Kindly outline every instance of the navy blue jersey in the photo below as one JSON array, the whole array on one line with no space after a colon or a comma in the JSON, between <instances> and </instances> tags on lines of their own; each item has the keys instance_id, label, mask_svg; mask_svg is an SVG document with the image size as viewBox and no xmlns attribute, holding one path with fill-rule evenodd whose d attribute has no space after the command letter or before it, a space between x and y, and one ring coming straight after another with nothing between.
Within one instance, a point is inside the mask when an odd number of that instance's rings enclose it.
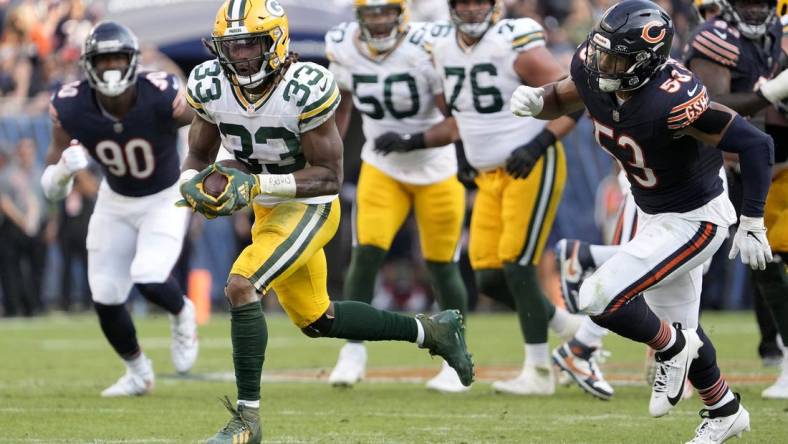
<instances>
[{"instance_id":1,"label":"navy blue jersey","mask_svg":"<svg viewBox=\"0 0 788 444\"><path fill-rule=\"evenodd\" d=\"M113 191L126 196L137 197L151 195L172 186L178 179L180 172L180 159L177 150L177 135L178 125L172 115L172 103L179 87L178 78L162 72L140 73L136 85L136 101L125 117L119 121L109 116L100 108L95 94L87 81L75 82L64 85L51 98L51 110L53 117L73 139L77 139L101 166L109 186Z\"/></svg>"},{"instance_id":2,"label":"navy blue jersey","mask_svg":"<svg viewBox=\"0 0 788 444\"><path fill-rule=\"evenodd\" d=\"M696 59L704 59L720 65L730 70L731 78L731 92L750 92L754 91L756 84L772 77L775 73L780 58L781 50L782 26L777 19L770 27L762 40L752 40L742 36L736 27L716 17L707 21L697 27L686 49L684 58L688 67L692 68L691 60Z\"/></svg>"},{"instance_id":3,"label":"navy blue jersey","mask_svg":"<svg viewBox=\"0 0 788 444\"><path fill-rule=\"evenodd\" d=\"M585 45L580 46L572 59L571 76L594 124L596 141L615 158L625 171L632 186L633 196L638 206L647 213L686 212L699 208L723 192L723 186L718 174L722 164L722 153L715 148L705 147L693 137L679 135L679 131L694 122L709 106L709 98L705 88L696 77L676 61L671 60L625 102L620 105L613 94L603 93L591 89L583 64L585 56Z\"/></svg>"}]
</instances>

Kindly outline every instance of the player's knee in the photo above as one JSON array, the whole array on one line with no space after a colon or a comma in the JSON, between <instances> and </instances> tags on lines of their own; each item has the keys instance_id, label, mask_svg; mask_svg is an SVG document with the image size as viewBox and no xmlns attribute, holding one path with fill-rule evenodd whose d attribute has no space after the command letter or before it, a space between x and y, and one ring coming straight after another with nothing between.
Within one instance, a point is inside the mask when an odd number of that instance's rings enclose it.
<instances>
[{"instance_id":1,"label":"player's knee","mask_svg":"<svg viewBox=\"0 0 788 444\"><path fill-rule=\"evenodd\" d=\"M304 334L312 338L329 337L335 318L333 314L333 307L329 305L329 308L316 320L307 326L301 329Z\"/></svg>"},{"instance_id":2,"label":"player's knee","mask_svg":"<svg viewBox=\"0 0 788 444\"><path fill-rule=\"evenodd\" d=\"M165 282L169 276L171 271L171 267L164 265L155 261L141 261L135 260L132 264L130 270L130 275L132 282L159 283Z\"/></svg>"},{"instance_id":3,"label":"player's knee","mask_svg":"<svg viewBox=\"0 0 788 444\"><path fill-rule=\"evenodd\" d=\"M229 278L225 287L225 295L229 301L231 306L235 307L245 305L254 302L258 300L257 293L255 288L248 279L238 275L231 275Z\"/></svg>"},{"instance_id":4,"label":"player's knee","mask_svg":"<svg viewBox=\"0 0 788 444\"><path fill-rule=\"evenodd\" d=\"M116 280L106 276L89 276L89 283L92 299L96 303L107 305L116 305L123 304L127 297L127 292L120 286Z\"/></svg>"},{"instance_id":5,"label":"player's knee","mask_svg":"<svg viewBox=\"0 0 788 444\"><path fill-rule=\"evenodd\" d=\"M610 302L611 298L607 293L606 289L602 280L597 275L593 275L584 281L579 290L578 299L578 308L581 313L593 316L601 314Z\"/></svg>"}]
</instances>

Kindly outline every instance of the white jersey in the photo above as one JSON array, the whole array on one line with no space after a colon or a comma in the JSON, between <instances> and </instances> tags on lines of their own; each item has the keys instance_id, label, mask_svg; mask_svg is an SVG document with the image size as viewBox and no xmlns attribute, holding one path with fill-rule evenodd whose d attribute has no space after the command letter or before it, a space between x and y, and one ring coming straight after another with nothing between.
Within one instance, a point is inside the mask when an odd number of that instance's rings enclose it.
<instances>
[{"instance_id":1,"label":"white jersey","mask_svg":"<svg viewBox=\"0 0 788 444\"><path fill-rule=\"evenodd\" d=\"M501 20L492 26L475 45L469 48L461 47L455 27L449 24L433 25L430 42L431 50L436 67L443 76L445 97L452 114L456 118L468 162L477 170L486 171L502 167L510 153L517 147L529 141L543 129L547 122L540 119L515 117L509 109L510 98L521 81L514 69L514 63L519 53L545 45L544 32L540 25L531 18Z\"/></svg>"},{"instance_id":2,"label":"white jersey","mask_svg":"<svg viewBox=\"0 0 788 444\"><path fill-rule=\"evenodd\" d=\"M422 40L429 31L428 24L412 23L405 37L393 51L380 60L372 60L358 39L359 27L356 21L342 24L326 33L326 53L331 62L329 69L334 75L340 89L353 94L354 105L362 114L362 125L366 141L362 149L361 158L393 178L404 183L423 185L438 182L456 174L457 166L453 145L412 151L407 153L391 153L385 156L373 151L374 139L386 132L405 134L422 132L444 119L435 105L434 95L442 93L441 78L432 65L430 55L422 46Z\"/></svg>"},{"instance_id":3,"label":"white jersey","mask_svg":"<svg viewBox=\"0 0 788 444\"><path fill-rule=\"evenodd\" d=\"M187 99L198 115L217 126L221 134L222 146L236 158L248 165L253 173L287 174L304 168L308 165L301 149L301 135L321 125L333 114L340 101L339 90L332 74L324 68L314 63L293 63L273 89L267 95L252 103L247 100L239 87L232 85L223 73L217 60L209 60L195 67L190 74L187 85ZM292 199L274 196L260 195L255 199L260 205L271 206L281 202L293 200L306 203L324 203L332 201L336 195Z\"/></svg>"}]
</instances>

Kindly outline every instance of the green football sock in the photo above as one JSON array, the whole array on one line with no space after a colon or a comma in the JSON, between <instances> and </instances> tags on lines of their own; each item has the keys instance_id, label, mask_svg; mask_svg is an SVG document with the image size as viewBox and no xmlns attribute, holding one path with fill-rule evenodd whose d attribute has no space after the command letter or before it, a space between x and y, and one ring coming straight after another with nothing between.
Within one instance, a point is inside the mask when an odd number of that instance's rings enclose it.
<instances>
[{"instance_id":1,"label":"green football sock","mask_svg":"<svg viewBox=\"0 0 788 444\"><path fill-rule=\"evenodd\" d=\"M333 302L334 310L334 318L330 330L325 336L330 337L361 341L372 341L395 340L415 342L417 337L417 322L414 318L387 311L379 310L365 303L352 301Z\"/></svg>"},{"instance_id":2,"label":"green football sock","mask_svg":"<svg viewBox=\"0 0 788 444\"><path fill-rule=\"evenodd\" d=\"M374 296L374 289L377 273L385 258L387 251L377 247L365 245L361 245L353 248L350 265L349 265L343 289L344 300L363 302L369 304L372 300Z\"/></svg>"},{"instance_id":3,"label":"green football sock","mask_svg":"<svg viewBox=\"0 0 788 444\"><path fill-rule=\"evenodd\" d=\"M467 291L460 272L459 265L455 262L437 262L427 261L426 265L430 275L432 283L437 292L439 305L441 310L456 309L460 311L464 316L467 311Z\"/></svg>"},{"instance_id":4,"label":"green football sock","mask_svg":"<svg viewBox=\"0 0 788 444\"><path fill-rule=\"evenodd\" d=\"M554 314L555 308L547 299L539 283L537 275L537 268L532 265L523 266L513 263L505 263L504 268L507 283L514 298L522 332L526 344L538 344L547 343L548 323Z\"/></svg>"},{"instance_id":5,"label":"green football sock","mask_svg":"<svg viewBox=\"0 0 788 444\"><path fill-rule=\"evenodd\" d=\"M268 337L267 325L262 310L261 302L257 301L249 304L231 308L231 334L236 382L239 400L254 401L260 399L260 380Z\"/></svg>"},{"instance_id":6,"label":"green football sock","mask_svg":"<svg viewBox=\"0 0 788 444\"><path fill-rule=\"evenodd\" d=\"M784 344L788 345L788 274L786 271L786 264L782 262L767 263L765 271L755 270L753 274L757 285L774 318L776 326Z\"/></svg>"},{"instance_id":7,"label":"green football sock","mask_svg":"<svg viewBox=\"0 0 788 444\"><path fill-rule=\"evenodd\" d=\"M475 271L475 277L478 291L514 310L515 310L515 304L514 299L507 285L506 277L503 269L481 269Z\"/></svg>"}]
</instances>

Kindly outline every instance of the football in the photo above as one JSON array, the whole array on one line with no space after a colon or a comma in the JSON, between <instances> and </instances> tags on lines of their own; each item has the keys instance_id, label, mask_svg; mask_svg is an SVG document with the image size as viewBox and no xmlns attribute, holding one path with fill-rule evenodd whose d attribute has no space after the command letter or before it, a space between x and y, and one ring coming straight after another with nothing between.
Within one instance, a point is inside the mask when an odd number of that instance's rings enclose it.
<instances>
[{"instance_id":1,"label":"football","mask_svg":"<svg viewBox=\"0 0 788 444\"><path fill-rule=\"evenodd\" d=\"M214 171L203 179L203 189L209 196L218 197L224 190L228 181L226 177L217 171ZM233 159L227 159L215 162L225 167L233 168L249 173L249 168L243 162Z\"/></svg>"}]
</instances>

